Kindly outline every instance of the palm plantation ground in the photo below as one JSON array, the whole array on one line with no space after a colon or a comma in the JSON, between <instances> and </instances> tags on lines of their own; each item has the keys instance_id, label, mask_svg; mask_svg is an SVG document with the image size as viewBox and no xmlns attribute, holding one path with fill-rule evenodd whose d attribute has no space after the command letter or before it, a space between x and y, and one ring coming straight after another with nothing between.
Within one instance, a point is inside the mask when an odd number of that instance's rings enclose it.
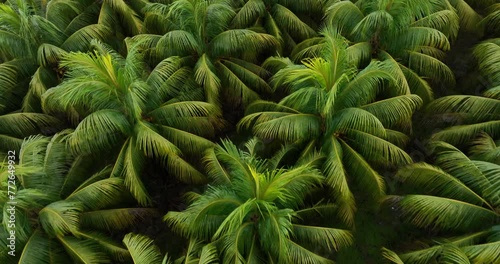
<instances>
[{"instance_id":1,"label":"palm plantation ground","mask_svg":"<svg viewBox=\"0 0 500 264\"><path fill-rule=\"evenodd\" d=\"M44 264L87 263L185 264L276 263L409 263L500 264L500 3L495 0L52 0L3 0L0 4L0 201L0 263Z\"/></svg>"}]
</instances>

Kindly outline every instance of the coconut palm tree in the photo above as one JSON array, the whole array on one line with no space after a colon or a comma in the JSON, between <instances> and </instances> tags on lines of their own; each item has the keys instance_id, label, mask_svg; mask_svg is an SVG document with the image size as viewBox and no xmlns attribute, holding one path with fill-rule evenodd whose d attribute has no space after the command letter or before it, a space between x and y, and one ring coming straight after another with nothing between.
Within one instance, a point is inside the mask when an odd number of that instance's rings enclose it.
<instances>
[{"instance_id":1,"label":"coconut palm tree","mask_svg":"<svg viewBox=\"0 0 500 264\"><path fill-rule=\"evenodd\" d=\"M0 117L0 136L2 140L0 144L0 150L19 150L23 138L39 133L48 134L53 134L64 126L60 121L53 117L41 114L40 97L48 89L56 85L60 82L64 69L60 67L59 60L69 51L87 50L92 39L110 40L111 34L110 25L106 25L106 21L117 21L115 13L111 9L104 7L100 9L99 3L90 0L80 1L75 0L55 1L18 1L12 0L0 5L0 43L2 47L0 51L1 62L0 69L0 114L6 114ZM122 11L126 13L129 8L124 6L121 1L114 1L112 6Z\"/></svg>"},{"instance_id":2,"label":"coconut palm tree","mask_svg":"<svg viewBox=\"0 0 500 264\"><path fill-rule=\"evenodd\" d=\"M154 25L167 25L165 29L160 29L158 35L151 34L139 36L148 40L149 46L153 47L155 55L161 59L179 55L193 70L196 82L204 88L206 100L210 103L220 105L221 96L228 99L232 106L245 105L259 98L259 93L271 92L269 86L265 80L269 76L267 72L259 66L255 60L263 51L277 47L279 42L272 36L247 29L228 29L236 14L229 1L221 0L182 0L173 2L171 5L153 4L146 8L146 21Z\"/></svg>"},{"instance_id":3,"label":"coconut palm tree","mask_svg":"<svg viewBox=\"0 0 500 264\"><path fill-rule=\"evenodd\" d=\"M489 88L480 95L455 95L443 97L438 99L428 106L427 111L434 116L430 115L429 119L433 119L445 115L451 126L431 136L433 140L445 141L454 145L462 145L467 143L476 137L479 132L486 132L494 138L500 137L500 39L490 39L476 46L473 53L477 60L479 71L484 78L488 80Z\"/></svg>"},{"instance_id":4,"label":"coconut palm tree","mask_svg":"<svg viewBox=\"0 0 500 264\"><path fill-rule=\"evenodd\" d=\"M140 44L128 39L129 53L125 59L105 45L94 42L95 51L93 54L73 53L66 55L60 64L67 69L67 77L60 85L47 91L43 97L44 110L55 115L67 115L77 127L70 137L69 142L74 152L80 154L88 154L100 157L109 157L116 149L120 150L112 171L112 176L124 178L126 185L138 201L144 205L151 202L140 176L146 157L152 158L166 165L169 172L183 181L198 183L204 182L204 176L187 161L188 154L195 157L214 144L201 136L213 136L219 124L218 119L219 112L217 108L205 102L197 101L197 93L183 89L193 86L192 74L187 68L180 65L177 60L168 58L164 60L149 73L142 62Z\"/></svg>"},{"instance_id":5,"label":"coconut palm tree","mask_svg":"<svg viewBox=\"0 0 500 264\"><path fill-rule=\"evenodd\" d=\"M49 88L56 85L59 81L63 70L58 66L58 60L69 51L86 50L92 39L106 39L111 31L102 24L96 24L99 7L91 0L79 1L74 0L56 1L44 1L36 0L30 1L10 0L0 4L0 56L1 60L0 69L0 115L21 109L26 112L40 112L40 96Z\"/></svg>"},{"instance_id":6,"label":"coconut palm tree","mask_svg":"<svg viewBox=\"0 0 500 264\"><path fill-rule=\"evenodd\" d=\"M425 103L433 101L433 92L427 80L439 81L448 86L453 86L455 81L453 73L442 61L450 47L450 41L457 37L459 26L459 20L454 8L446 1L430 1L426 0L418 1L411 0L377 1L359 0L361 1L333 1L326 9L326 18L324 23L330 27L337 28L350 42L351 48L359 53L357 61L364 66L372 58L391 62L389 70L400 86L405 86L423 99ZM319 36L299 43L291 56L297 61L307 57L312 57L323 49L325 40Z\"/></svg>"},{"instance_id":7,"label":"coconut palm tree","mask_svg":"<svg viewBox=\"0 0 500 264\"><path fill-rule=\"evenodd\" d=\"M4 263L108 263L112 260L121 263L131 258L129 252L107 234L126 230L147 218L155 215L155 210L146 208L134 208L134 203L121 178L109 178L111 168L100 169L85 161L84 157L72 155L65 145L66 131L49 138L40 136L31 137L25 140L20 151L16 153L15 165L6 160L0 166L0 177L2 181L0 196L3 215L0 232L6 238L15 231L16 249L15 256L7 254L8 248L5 239L0 242L2 246L0 261ZM15 209L15 227L10 225L9 218L13 205ZM8 165L13 165L16 177L13 183L7 184L12 168Z\"/></svg>"},{"instance_id":8,"label":"coconut palm tree","mask_svg":"<svg viewBox=\"0 0 500 264\"><path fill-rule=\"evenodd\" d=\"M323 1L319 0L293 1L281 0L240 0L236 10L237 12L231 23L234 28L241 28L262 27L271 35L278 39L284 52L280 55L286 56L294 47L299 42L317 35L316 30L319 24L316 18L323 18Z\"/></svg>"},{"instance_id":9,"label":"coconut palm tree","mask_svg":"<svg viewBox=\"0 0 500 264\"><path fill-rule=\"evenodd\" d=\"M423 163L412 164L398 171L396 176L408 190L406 195L389 197L387 202L398 214L401 219L418 227L451 233L452 237L440 238L432 237L423 249L421 242L415 243L414 249L396 254L386 250L385 255L395 263L496 263L500 261L500 205L500 165L488 162L471 159L455 147L445 142L433 142L432 146L435 157L434 165Z\"/></svg>"},{"instance_id":10,"label":"coconut palm tree","mask_svg":"<svg viewBox=\"0 0 500 264\"><path fill-rule=\"evenodd\" d=\"M298 165L285 169L277 168L279 157L269 160L262 160L254 155L257 141L253 139L246 144L248 151L239 150L231 141L223 141L221 145L207 151L205 159L208 173L214 183L201 194L191 193L190 204L187 209L181 212L169 211L164 219L173 229L189 239L201 240L216 247L222 263L334 263L322 256L320 252L336 250L351 243L351 233L347 230L315 225L320 214L333 221L338 206L331 203L317 203L310 206L305 198L322 184L323 178L320 172L311 165L316 159L316 155L303 159Z\"/></svg>"},{"instance_id":11,"label":"coconut palm tree","mask_svg":"<svg viewBox=\"0 0 500 264\"><path fill-rule=\"evenodd\" d=\"M308 155L317 148L324 154L325 158L322 168L323 172L332 191L331 197L335 197L343 210L345 221L352 222L355 209L355 200L351 190L352 184L358 186L374 201L380 199L384 193L384 181L375 168L379 167L398 166L410 163L412 159L400 148L408 140L407 136L397 130L411 133L411 116L423 101L403 86L398 86L386 69L390 66L391 62L374 61L360 72L351 58L356 56L348 47L345 39L333 32L324 32L326 44L321 57L305 60L302 65L289 65L279 71L272 80L276 88L287 88L292 92L278 103L259 101L252 104L246 111L246 115L239 124L240 129L252 128L254 134L260 138L277 139L287 142L302 145L303 155ZM281 60L273 60L266 63L284 65Z\"/></svg>"}]
</instances>

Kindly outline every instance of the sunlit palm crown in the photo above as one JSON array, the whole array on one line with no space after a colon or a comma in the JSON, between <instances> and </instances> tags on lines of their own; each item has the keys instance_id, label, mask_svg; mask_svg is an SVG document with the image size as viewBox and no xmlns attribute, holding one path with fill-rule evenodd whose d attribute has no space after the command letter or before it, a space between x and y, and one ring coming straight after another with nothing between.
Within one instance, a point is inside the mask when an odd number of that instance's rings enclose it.
<instances>
[{"instance_id":1,"label":"sunlit palm crown","mask_svg":"<svg viewBox=\"0 0 500 264\"><path fill-rule=\"evenodd\" d=\"M121 0L113 1L68 0L62 1L10 0L0 5L0 105L0 150L19 149L23 138L40 133L45 134L53 134L63 127L61 122L55 118L41 113L40 99L43 93L60 82L64 71L59 62L69 51L87 51L93 39L105 40L116 44L118 36L113 37L111 32L121 32L115 26L118 18L123 19L125 25L134 24L129 22L138 20L133 10ZM140 32L130 27L126 31Z\"/></svg>"},{"instance_id":2,"label":"sunlit palm crown","mask_svg":"<svg viewBox=\"0 0 500 264\"><path fill-rule=\"evenodd\" d=\"M447 1L383 0L373 1L362 0L358 1L334 1L326 10L325 24L330 27L338 28L342 33L349 40L353 50L360 54L358 62L363 65L373 58L390 61L388 69L400 85L406 87L419 96L427 103L433 99L433 93L427 79L430 79L437 83L452 87L455 81L452 71L442 61L445 56L445 51L450 50L450 41L456 38L460 24L456 10ZM295 60L310 56L320 51L323 47L323 39L318 37L309 39L298 45L292 54Z\"/></svg>"},{"instance_id":3,"label":"sunlit palm crown","mask_svg":"<svg viewBox=\"0 0 500 264\"><path fill-rule=\"evenodd\" d=\"M351 59L354 55L343 38L331 32L326 32L325 37L328 43L320 57L304 61L302 65L288 65L277 73L273 80L276 88L287 88L292 92L278 103L259 101L248 107L247 114L240 122L240 128L253 127L253 132L259 137L303 144L303 155L307 155L317 147L321 149L325 156L323 171L332 190L332 197L337 197L338 201L344 206L346 219L351 219L355 206L354 199L348 184L348 180L362 187L375 201L384 194L384 181L372 166L397 166L411 163L411 158L399 147L404 145L408 138L401 130L408 133L411 131L410 117L423 101L417 95L410 95L410 91L398 85L385 69L390 66L390 62L373 61L364 69L359 72ZM280 64L283 59L271 59L267 64Z\"/></svg>"},{"instance_id":4,"label":"sunlit palm crown","mask_svg":"<svg viewBox=\"0 0 500 264\"><path fill-rule=\"evenodd\" d=\"M40 111L40 97L46 90L59 82L63 69L59 67L58 62L63 55L70 51L87 51L92 39L107 40L113 42L112 32L117 32L113 25L118 18L123 18L125 24L134 17L134 11L121 0L105 1L98 2L89 0L42 1L37 0L10 0L0 4L0 56L2 64L0 66L0 115L22 108L26 112ZM133 29L133 33L140 33L139 29Z\"/></svg>"},{"instance_id":5,"label":"sunlit palm crown","mask_svg":"<svg viewBox=\"0 0 500 264\"><path fill-rule=\"evenodd\" d=\"M416 190L415 194L410 194L398 197L390 197L387 201L393 208L399 212L402 219L419 227L437 230L452 230L459 234L455 237L434 239L440 242L430 244L427 248L400 254L400 259L407 263L431 263L437 260L461 260L453 263L497 263L500 259L500 196L500 163L492 163L493 159L482 156L489 161L475 160L470 158L453 146L443 142L434 142L432 146L435 154L435 166L424 163L413 164L400 170L395 176L407 187ZM498 148L486 150L484 146L491 145L491 138L484 135L477 140L472 152L492 153L498 155Z\"/></svg>"},{"instance_id":6,"label":"sunlit palm crown","mask_svg":"<svg viewBox=\"0 0 500 264\"><path fill-rule=\"evenodd\" d=\"M169 25L164 28L151 30L163 35L146 34L138 37L148 40L148 45L157 58L166 58L172 56L178 56L182 58L183 64L188 65L192 68L195 81L204 88L207 101L217 105L221 104L221 97L232 102L232 106L245 105L259 98L259 93L269 93L270 89L265 79L270 74L256 64L256 60L261 52L278 46L278 42L273 36L248 29L229 29L232 20L236 14L228 1L218 0L179 0L170 5L152 4L146 8L146 23L154 26L158 24Z\"/></svg>"},{"instance_id":7,"label":"sunlit palm crown","mask_svg":"<svg viewBox=\"0 0 500 264\"><path fill-rule=\"evenodd\" d=\"M150 199L140 177L145 157L153 158L167 165L168 170L175 176L184 181L198 183L204 182L204 176L184 159L187 154L197 155L213 144L202 136L213 136L218 123L218 110L207 102L195 101L200 94L196 91L183 89L194 81L184 74L186 70L174 60L165 59L149 73L142 63L140 45L128 39L129 54L124 58L100 43L94 42L96 50L94 54L73 53L65 57L61 64L67 68L67 77L61 84L45 93L43 99L43 107L46 112L56 114L65 113L78 125L71 135L69 142L74 152L82 154L102 153L103 158L121 148L111 175L124 178L127 186L142 205L150 203Z\"/></svg>"},{"instance_id":8,"label":"sunlit palm crown","mask_svg":"<svg viewBox=\"0 0 500 264\"><path fill-rule=\"evenodd\" d=\"M109 178L112 168L98 169L83 156L72 156L66 147L64 139L68 134L64 132L51 138L37 136L27 139L23 144L14 169L20 183L14 193L15 200L8 200L7 191L12 195L13 189L6 186L9 173L7 162L0 164L1 191L3 216L0 231L2 236L8 237L11 230L15 230L17 255L15 259L19 263L96 263L109 263L111 259L122 261L130 259L130 255L124 247L110 238L105 233L124 230L137 224L145 218L154 216L154 209L126 207L135 204L120 178ZM1 263L14 263L11 256L7 254L6 240L2 240L0 259ZM9 228L9 206L8 201L15 201L15 229Z\"/></svg>"},{"instance_id":9,"label":"sunlit palm crown","mask_svg":"<svg viewBox=\"0 0 500 264\"><path fill-rule=\"evenodd\" d=\"M207 241L218 249L222 263L232 263L241 261L247 263L333 263L317 253L321 250L336 250L341 246L348 245L351 241L351 234L347 230L309 225L308 221L313 220L319 216L331 217L336 215L337 205L325 203L309 206L304 202L309 194L318 188L324 179L319 171L310 166L315 157L301 159L301 163L290 169L278 169L280 155L268 161L261 160L254 156L257 140L252 140L247 143L248 152L244 152L228 141L224 141L222 145L208 151L205 158L208 173L214 182L203 194L192 194L190 206L184 212L169 212L164 219L177 231L186 237ZM314 248L309 247L314 244Z\"/></svg>"}]
</instances>

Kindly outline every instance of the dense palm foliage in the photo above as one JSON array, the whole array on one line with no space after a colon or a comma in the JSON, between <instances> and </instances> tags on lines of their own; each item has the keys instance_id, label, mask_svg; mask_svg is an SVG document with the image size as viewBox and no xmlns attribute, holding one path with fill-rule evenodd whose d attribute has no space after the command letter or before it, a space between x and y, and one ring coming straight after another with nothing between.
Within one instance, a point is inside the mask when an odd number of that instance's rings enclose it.
<instances>
[{"instance_id":1,"label":"dense palm foliage","mask_svg":"<svg viewBox=\"0 0 500 264\"><path fill-rule=\"evenodd\" d=\"M154 210L145 208L133 208L134 203L131 196L127 191L121 178L110 178L111 168L107 167L101 169L90 166L84 157L71 155L64 142L66 131L51 138L37 136L29 138L23 143L19 155L19 163L16 169L19 182L17 187L15 228L10 227L5 220L0 231L4 237L12 230L16 231L17 246L20 252L17 256L18 263L71 263L70 257L75 263L109 263L110 260L123 261L130 258L129 252L119 243L114 241L106 232L118 232L134 226L145 218L154 215ZM7 192L13 189L2 183L2 211L4 217L10 216ZM3 239L1 259L3 263L10 263L7 247ZM8 163L2 163L0 173L3 181L7 183Z\"/></svg>"},{"instance_id":2,"label":"dense palm foliage","mask_svg":"<svg viewBox=\"0 0 500 264\"><path fill-rule=\"evenodd\" d=\"M470 142L479 132L483 131L488 133L494 137L499 137L500 131L500 58L499 54L500 48L500 39L490 39L477 45L474 50L474 54L477 59L480 73L487 79L487 85L486 89L481 96L477 95L456 95L440 98L433 102L428 108L429 112L433 114L446 114L448 118L448 122L454 125L433 135L433 140L442 140L454 144L464 144Z\"/></svg>"},{"instance_id":3,"label":"dense palm foliage","mask_svg":"<svg viewBox=\"0 0 500 264\"><path fill-rule=\"evenodd\" d=\"M453 72L442 61L445 57L445 51L450 50L450 42L456 38L459 28L459 23L457 15L447 1L422 1L406 0L384 1L361 1L354 3L347 1L339 1L331 5L326 11L327 17L326 22L340 29L351 42L354 48L364 55L392 62L390 70L400 85L404 86L420 96L426 103L433 99L432 90L428 83L428 79L441 82L446 85L453 86L454 82Z\"/></svg>"},{"instance_id":4,"label":"dense palm foliage","mask_svg":"<svg viewBox=\"0 0 500 264\"><path fill-rule=\"evenodd\" d=\"M316 35L317 22L317 16L322 16L322 12L323 6L321 0L292 1L280 0L241 0L238 2L243 2L237 10L237 13L232 22L232 26L237 28L258 27L262 27L270 34L279 40L281 44L281 53L286 54L294 48L296 44L304 40L312 37Z\"/></svg>"},{"instance_id":5,"label":"dense palm foliage","mask_svg":"<svg viewBox=\"0 0 500 264\"><path fill-rule=\"evenodd\" d=\"M325 158L322 168L332 192L331 198L335 198L343 210L345 221L352 222L356 204L348 183L355 184L371 199L378 200L385 194L384 181L373 166L398 166L410 163L411 159L400 147L407 139L406 135L394 129L403 129L406 133L411 131L410 117L421 103L421 99L397 83L386 70L390 63L374 61L361 71L357 70L355 64L350 59L354 56L348 48L345 40L334 32L324 32L326 41L320 57L304 61L302 65L289 65L277 72L272 81L277 88L286 87L291 93L278 103L259 101L249 106L245 116L240 123L241 127L253 126L253 132L261 138L276 139L301 145L304 150L300 155L307 156L319 149Z\"/></svg>"},{"instance_id":6,"label":"dense palm foliage","mask_svg":"<svg viewBox=\"0 0 500 264\"><path fill-rule=\"evenodd\" d=\"M493 0L6 0L0 2L0 175L1 237L0 263L75 263L200 264L223 263L500 263L500 166L500 4ZM15 252L8 246L10 236L15 236Z\"/></svg>"},{"instance_id":7,"label":"dense palm foliage","mask_svg":"<svg viewBox=\"0 0 500 264\"><path fill-rule=\"evenodd\" d=\"M309 222L319 215L335 215L338 209L336 205L329 203L315 203L311 205L305 205L306 197L319 187L323 178L318 170L311 166L316 157L301 160L298 165L288 169L277 168L281 154L268 160L261 160L253 155L257 141L253 140L246 143L250 152L243 152L230 142L225 141L213 150L209 150L205 158L208 173L215 185L211 186L201 195L191 194L191 204L184 212L169 212L164 219L177 231L191 239L207 241L219 249L220 254L226 262L265 263L332 263L316 253L319 247L329 250L335 250L350 243L351 237L349 231L335 228L316 226ZM315 245L315 248L306 248L310 245Z\"/></svg>"},{"instance_id":8,"label":"dense palm foliage","mask_svg":"<svg viewBox=\"0 0 500 264\"><path fill-rule=\"evenodd\" d=\"M174 2L171 6L159 5L153 5L147 9L146 18L152 17L154 25L165 24L169 26L159 32L165 35L145 35L140 37L148 39L149 44L154 50L155 56L162 58L174 56L179 56L183 62L190 66L196 82L204 88L207 101L216 105L220 103L220 96L224 95L236 106L245 105L254 100L259 98L258 92L264 93L269 91L269 87L264 79L267 75L266 71L255 64L255 59L261 51L278 46L277 40L273 36L248 29L228 29L236 13L227 1L214 0L208 1L182 0Z\"/></svg>"},{"instance_id":9,"label":"dense palm foliage","mask_svg":"<svg viewBox=\"0 0 500 264\"><path fill-rule=\"evenodd\" d=\"M138 44L128 41L130 48L128 55L125 59L97 42L94 54L72 53L64 58L61 63L67 70L67 80L44 94L43 103L44 110L49 113L71 113L68 117L75 122L79 122L69 141L73 151L79 154L101 153L107 155L117 149L121 149L113 168L112 176L123 177L127 186L139 202L145 205L151 203L140 176L145 157L155 158L165 164L171 173L183 180L194 183L204 183L203 175L199 172L184 159L184 155L189 153L195 155L213 144L199 135L213 136L218 112L216 107L204 102L187 100L194 95L185 96L184 85L172 76L183 69L176 62L166 59L150 72L146 72L141 63L141 55Z\"/></svg>"},{"instance_id":10,"label":"dense palm foliage","mask_svg":"<svg viewBox=\"0 0 500 264\"><path fill-rule=\"evenodd\" d=\"M431 238L436 242L425 248L403 253L399 258L406 263L431 263L438 260L449 260L456 259L461 261L456 263L497 263L500 259L498 252L500 247L500 199L500 165L490 162L471 159L454 147L444 142L435 142L432 147L436 157L434 166L424 163L416 163L402 169L396 174L396 178L412 189L418 190L419 194L406 194L402 196L388 198L388 203L392 203L394 210L399 210L402 219L422 228L430 228L440 230L455 230L460 233L450 238ZM492 138L482 138L481 143L485 140L489 140Z\"/></svg>"}]
</instances>

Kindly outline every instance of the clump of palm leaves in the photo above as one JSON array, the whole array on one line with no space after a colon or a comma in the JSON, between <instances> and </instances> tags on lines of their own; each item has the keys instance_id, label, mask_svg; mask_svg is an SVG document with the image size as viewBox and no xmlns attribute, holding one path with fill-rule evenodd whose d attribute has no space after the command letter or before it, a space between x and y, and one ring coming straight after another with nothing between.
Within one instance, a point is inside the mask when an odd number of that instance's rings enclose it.
<instances>
[{"instance_id":1,"label":"clump of palm leaves","mask_svg":"<svg viewBox=\"0 0 500 264\"><path fill-rule=\"evenodd\" d=\"M245 106L254 100L259 99L259 94L270 92L269 86L266 81L269 73L258 65L256 60L261 52L278 47L278 41L271 35L248 29L233 28L229 29L236 13L227 1L213 0L208 1L180 0L169 5L155 4L146 9L146 19L150 18L156 23L166 23L168 27L159 31L160 35L149 34L138 37L147 39L148 46L152 49L154 56L162 59L174 56L179 56L183 64L189 66L196 83L204 88L206 100L210 103L217 105L230 100L232 106Z\"/></svg>"},{"instance_id":2,"label":"clump of palm leaves","mask_svg":"<svg viewBox=\"0 0 500 264\"><path fill-rule=\"evenodd\" d=\"M401 196L390 196L386 202L392 206L402 220L418 227L432 229L454 235L450 237L433 237L414 244L413 249L404 251L397 254L386 249L384 254L395 263L427 263L453 261L450 263L497 263L500 259L500 164L487 155L481 157L488 161L472 159L456 148L446 142L432 142L433 152L435 156L434 165L423 163L412 164L398 171L396 178L402 182L404 186L415 191ZM477 154L484 155L489 151L496 152L495 148L485 151L484 145L491 145L491 138L484 134L475 143L472 151L478 158Z\"/></svg>"},{"instance_id":3,"label":"clump of palm leaves","mask_svg":"<svg viewBox=\"0 0 500 264\"><path fill-rule=\"evenodd\" d=\"M381 253L387 260L398 263L500 263L499 229L500 47L500 4L492 0L102 0L5 0L0 2L0 162L9 150L20 154L17 166L17 246L22 254L14 258L8 257L4 240L0 240L0 263L152 263L330 263L334 260L352 263L377 262L380 247L387 246ZM469 47L478 64L470 75L483 81L480 94L466 86L464 94L454 94L455 78L447 52ZM153 215L152 204L164 210L168 231L152 238L145 235L138 222ZM0 206L4 211L0 236L6 236L7 178L8 170L3 162L0 166ZM428 163L414 163L408 153L427 135L431 137L433 154L423 156ZM415 235L406 246L393 246L404 239L382 225L390 222ZM163 247L162 240L171 238L171 230L187 240L174 249ZM186 195L187 204L170 200L174 194L162 190L165 184ZM215 145L225 135L240 143L255 135L242 149L227 140ZM443 131L431 131L429 123L448 119ZM423 118L422 124L411 121L422 104L426 106ZM447 96L435 99L445 88ZM470 34L479 40L465 40Z\"/></svg>"},{"instance_id":4,"label":"clump of palm leaves","mask_svg":"<svg viewBox=\"0 0 500 264\"><path fill-rule=\"evenodd\" d=\"M120 149L119 153L111 173L115 177L121 177L136 199L143 205L151 204L151 200L140 176L145 162L145 157L153 158L166 165L172 175L182 180L193 183L204 183L204 177L196 168L187 161L187 154L196 155L214 144L202 136L211 137L220 124L218 108L208 103L199 101L200 92L186 89L193 81L182 66L175 60L168 58L164 60L151 71L147 71L141 59L140 44L128 39L129 51L127 57L123 57L105 45L94 41L95 50L94 54L76 53L67 54L61 62L67 70L65 81L45 93L43 97L43 107L46 112L56 114L63 114L78 126L71 134L69 142L73 151L79 154L103 153L102 157L113 153L114 149Z\"/></svg>"},{"instance_id":5,"label":"clump of palm leaves","mask_svg":"<svg viewBox=\"0 0 500 264\"><path fill-rule=\"evenodd\" d=\"M320 187L324 179L319 171L310 165L318 157L312 156L303 159L296 165L287 169L277 167L282 156L278 154L275 158L268 160L261 160L254 155L258 140L251 140L246 145L248 151L242 151L229 141L225 141L214 149L208 151L205 160L209 177L214 181L202 194L190 193L190 204L186 210L181 212L169 212L165 217L166 222L177 232L192 240L200 240L216 248L220 257L224 263L238 262L257 263L333 263L321 255L319 250L336 250L351 243L351 231L314 225L316 216L333 217L337 214L337 205L330 203L317 203L310 205L306 202L307 196Z\"/></svg>"},{"instance_id":6,"label":"clump of palm leaves","mask_svg":"<svg viewBox=\"0 0 500 264\"><path fill-rule=\"evenodd\" d=\"M257 137L268 139L276 139L297 145L303 152L299 155L306 156L319 149L324 157L321 168L327 179L327 184L331 189L330 197L334 198L343 209L345 221L352 222L356 205L351 189L353 185L360 187L368 198L374 201L378 200L385 194L385 183L375 168L405 165L412 162L409 156L402 148L409 139L402 131L411 133L411 115L423 102L417 95L412 95L407 87L398 85L387 69L392 63L387 61L374 61L361 71L351 58L357 56L348 46L347 41L333 30L324 32L325 44L321 56L303 61L302 65L287 64L280 58L273 58L267 61L267 65L278 65L283 68L274 75L272 82L276 89L286 89L291 92L278 103L266 101L258 101L249 106L239 125L241 129L250 128Z\"/></svg>"},{"instance_id":7,"label":"clump of palm leaves","mask_svg":"<svg viewBox=\"0 0 500 264\"><path fill-rule=\"evenodd\" d=\"M1 223L0 234L7 238L10 231L14 230L16 235L16 258L7 254L8 248L5 240L0 241L2 247L0 258L1 263L11 263L13 257L20 263L108 263L112 260L119 262L127 262L131 257L126 248L110 236L111 232L115 234L136 226L145 219L156 214L155 209L137 208L122 179L115 177L110 178L111 167L100 169L89 163L85 157L72 155L66 144L67 132L62 132L50 138L39 136L31 137L25 140L17 156L15 171L17 178L15 191L7 185L8 167L6 162L0 164L0 177L2 181L0 189L3 216ZM12 202L15 202L15 230L8 225L8 191L15 193Z\"/></svg>"},{"instance_id":8,"label":"clump of palm leaves","mask_svg":"<svg viewBox=\"0 0 500 264\"><path fill-rule=\"evenodd\" d=\"M473 53L478 62L478 67L481 74L488 82L488 88L480 95L458 95L446 96L438 99L428 106L427 111L435 116L445 115L451 126L439 132L435 133L432 137L433 140L445 141L454 145L462 145L468 143L481 132L485 132L496 138L500 136L500 39L491 39L481 43L475 47Z\"/></svg>"}]
</instances>

